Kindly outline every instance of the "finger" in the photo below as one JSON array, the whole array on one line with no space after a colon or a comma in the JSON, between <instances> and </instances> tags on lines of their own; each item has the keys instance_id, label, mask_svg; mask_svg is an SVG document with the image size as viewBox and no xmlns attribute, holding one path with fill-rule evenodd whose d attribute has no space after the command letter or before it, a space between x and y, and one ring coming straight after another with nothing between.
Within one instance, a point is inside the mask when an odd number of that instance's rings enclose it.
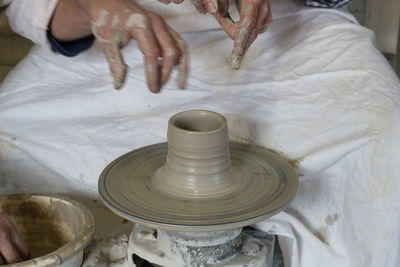
<instances>
[{"instance_id":1,"label":"finger","mask_svg":"<svg viewBox=\"0 0 400 267\"><path fill-rule=\"evenodd\" d=\"M178 85L180 89L184 89L186 87L186 83L189 70L189 55L186 43L185 42L180 36L178 36L180 35L170 28L168 28L169 31L171 35L174 39L180 51L180 55L178 69L179 69L178 78Z\"/></svg>"},{"instance_id":2,"label":"finger","mask_svg":"<svg viewBox=\"0 0 400 267\"><path fill-rule=\"evenodd\" d=\"M236 6L238 11L240 12L242 5L242 0L235 0Z\"/></svg>"},{"instance_id":3,"label":"finger","mask_svg":"<svg viewBox=\"0 0 400 267\"><path fill-rule=\"evenodd\" d=\"M7 264L16 263L22 261L22 260L18 252L11 242L9 236L7 236L3 235L1 239L0 237L0 251L4 259Z\"/></svg>"},{"instance_id":4,"label":"finger","mask_svg":"<svg viewBox=\"0 0 400 267\"><path fill-rule=\"evenodd\" d=\"M268 11L266 16L264 20L260 29L260 33L264 33L267 29L268 25L272 20L272 14L271 9L269 5L269 0L268 2Z\"/></svg>"},{"instance_id":5,"label":"finger","mask_svg":"<svg viewBox=\"0 0 400 267\"><path fill-rule=\"evenodd\" d=\"M11 220L9 217L6 217L5 220L4 220L9 230L9 232L8 236L10 237L10 241L14 246L17 250L19 255L20 255L23 260L26 260L30 258L30 252L29 248L27 244L23 239L16 226Z\"/></svg>"},{"instance_id":6,"label":"finger","mask_svg":"<svg viewBox=\"0 0 400 267\"><path fill-rule=\"evenodd\" d=\"M1 265L1 262L6 263L8 262L3 253L4 253L3 249L1 246L9 244L13 247L15 246L15 242L14 241L16 237L20 240L25 243L22 239L16 226L9 216L0 214L0 263ZM21 252L17 249L16 253L17 257L16 261L17 260L22 261L17 256L21 256ZM28 246L24 244L26 249L29 251Z\"/></svg>"},{"instance_id":7,"label":"finger","mask_svg":"<svg viewBox=\"0 0 400 267\"><path fill-rule=\"evenodd\" d=\"M247 51L253 43L257 38L260 31L258 27L254 29L249 37L249 40L247 41L245 49L244 49L242 58L243 58Z\"/></svg>"},{"instance_id":8,"label":"finger","mask_svg":"<svg viewBox=\"0 0 400 267\"><path fill-rule=\"evenodd\" d=\"M154 93L159 92L160 88L159 80L160 74L160 68L158 63L158 59L161 55L159 45L152 29L150 19L146 19L146 20L141 27L136 27L132 28L131 32L132 38L136 39L139 48L144 55L145 61L145 67L147 79L148 86L150 91Z\"/></svg>"},{"instance_id":9,"label":"finger","mask_svg":"<svg viewBox=\"0 0 400 267\"><path fill-rule=\"evenodd\" d=\"M123 42L127 42L126 37L124 39L122 32L118 30L118 26L119 18L115 15L110 15L107 11L103 17L92 23L92 27L94 35L96 36L96 40L106 57L113 79L114 89L120 89L124 82L126 75L127 70L127 66L124 61L121 53L120 48Z\"/></svg>"},{"instance_id":10,"label":"finger","mask_svg":"<svg viewBox=\"0 0 400 267\"><path fill-rule=\"evenodd\" d=\"M232 66L239 68L242 57L244 56L245 48L251 34L257 25L259 9L262 0L243 0L242 7L240 11L240 19L234 40L234 49L232 55Z\"/></svg>"},{"instance_id":11,"label":"finger","mask_svg":"<svg viewBox=\"0 0 400 267\"><path fill-rule=\"evenodd\" d=\"M31 258L31 254L28 246L24 239L23 239L19 233L15 231L12 235L12 241L14 245L22 259L23 260L28 260Z\"/></svg>"},{"instance_id":12,"label":"finger","mask_svg":"<svg viewBox=\"0 0 400 267\"><path fill-rule=\"evenodd\" d=\"M218 11L222 16L226 16L228 14L229 10L229 0L219 0L218 5L219 8Z\"/></svg>"},{"instance_id":13,"label":"finger","mask_svg":"<svg viewBox=\"0 0 400 267\"><path fill-rule=\"evenodd\" d=\"M101 44L102 49L104 52L106 56L113 79L113 84L115 89L120 89L124 83L126 77L127 69L128 68L123 59L120 49L119 44L116 42L111 42L107 44Z\"/></svg>"},{"instance_id":14,"label":"finger","mask_svg":"<svg viewBox=\"0 0 400 267\"><path fill-rule=\"evenodd\" d=\"M259 15L256 27L255 28L252 32L247 43L245 48L244 53L245 54L246 52L252 44L255 41L259 34L262 30L262 28L266 26L265 23L270 15L270 10L268 1L265 1L260 8Z\"/></svg>"},{"instance_id":15,"label":"finger","mask_svg":"<svg viewBox=\"0 0 400 267\"><path fill-rule=\"evenodd\" d=\"M202 14L206 14L207 12L207 10L202 0L191 0L192 3L198 12Z\"/></svg>"},{"instance_id":16,"label":"finger","mask_svg":"<svg viewBox=\"0 0 400 267\"><path fill-rule=\"evenodd\" d=\"M203 0L203 3L208 13L213 14L217 13L217 12L219 8L218 4L218 0Z\"/></svg>"},{"instance_id":17,"label":"finger","mask_svg":"<svg viewBox=\"0 0 400 267\"><path fill-rule=\"evenodd\" d=\"M152 24L153 30L160 46L163 60L161 70L160 87L162 87L169 77L175 65L177 65L178 59L180 56L180 52L175 41L168 30L164 22L160 17L156 15L152 15Z\"/></svg>"},{"instance_id":18,"label":"finger","mask_svg":"<svg viewBox=\"0 0 400 267\"><path fill-rule=\"evenodd\" d=\"M246 46L250 36L254 29L256 28L260 4L261 4L262 0L243 0L242 7L240 14L240 21L238 25L238 28L235 35L234 42L234 47L231 58L231 64L234 69L239 69L242 59L244 55Z\"/></svg>"},{"instance_id":19,"label":"finger","mask_svg":"<svg viewBox=\"0 0 400 267\"><path fill-rule=\"evenodd\" d=\"M233 20L229 17L231 16L222 16L221 14L217 13L214 15L217 21L221 26L223 30L227 33L230 38L234 39L237 29L237 24L233 22Z\"/></svg>"}]
</instances>

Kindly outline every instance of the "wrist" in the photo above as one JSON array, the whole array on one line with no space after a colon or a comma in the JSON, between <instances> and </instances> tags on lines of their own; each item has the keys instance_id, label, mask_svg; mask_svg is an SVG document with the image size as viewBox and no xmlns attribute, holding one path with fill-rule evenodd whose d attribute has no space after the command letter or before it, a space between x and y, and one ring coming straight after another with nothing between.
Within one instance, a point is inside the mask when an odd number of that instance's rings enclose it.
<instances>
[{"instance_id":1,"label":"wrist","mask_svg":"<svg viewBox=\"0 0 400 267\"><path fill-rule=\"evenodd\" d=\"M87 0L59 0L50 23L50 31L54 37L61 41L70 41L80 39L87 36L91 35L91 21L90 16L88 11L88 7Z\"/></svg>"},{"instance_id":2,"label":"wrist","mask_svg":"<svg viewBox=\"0 0 400 267\"><path fill-rule=\"evenodd\" d=\"M86 17L90 18L90 0L69 0L76 3L73 3L79 8L81 12L83 12Z\"/></svg>"}]
</instances>

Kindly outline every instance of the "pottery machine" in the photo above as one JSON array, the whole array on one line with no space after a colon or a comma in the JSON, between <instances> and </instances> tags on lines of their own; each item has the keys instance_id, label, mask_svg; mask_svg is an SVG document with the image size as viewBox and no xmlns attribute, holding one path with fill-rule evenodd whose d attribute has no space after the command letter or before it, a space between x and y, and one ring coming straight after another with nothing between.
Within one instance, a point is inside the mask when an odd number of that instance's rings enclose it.
<instances>
[{"instance_id":1,"label":"pottery machine","mask_svg":"<svg viewBox=\"0 0 400 267\"><path fill-rule=\"evenodd\" d=\"M182 266L246 266L250 267L263 266L272 266L272 261L275 242L274 236L245 227L271 217L281 211L293 198L297 189L298 179L293 168L286 159L276 153L257 146L236 143L228 141L228 132L226 119L218 113L201 110L192 110L176 114L169 121L168 126L167 143L156 144L138 149L121 156L109 164L102 173L99 182L99 191L104 202L111 210L126 219L136 223L129 240L128 260L134 267L139 258L146 260L155 266L177 267Z\"/></svg>"}]
</instances>

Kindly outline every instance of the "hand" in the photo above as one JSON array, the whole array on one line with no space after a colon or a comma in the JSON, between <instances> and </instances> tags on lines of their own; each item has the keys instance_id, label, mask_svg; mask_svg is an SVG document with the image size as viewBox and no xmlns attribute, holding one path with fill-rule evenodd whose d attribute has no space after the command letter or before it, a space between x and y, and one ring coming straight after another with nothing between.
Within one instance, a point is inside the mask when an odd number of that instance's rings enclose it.
<instances>
[{"instance_id":1,"label":"hand","mask_svg":"<svg viewBox=\"0 0 400 267\"><path fill-rule=\"evenodd\" d=\"M239 69L243 58L248 49L258 36L258 35L266 30L267 24L272 20L269 0L236 0L237 6L240 12L240 18L239 22L234 22L228 12L229 8L229 0L192 0L193 4L200 13L209 13L213 14L221 26L234 41L234 48L231 57L231 64L234 69ZM173 2L178 4L184 1L182 0L159 0L166 4Z\"/></svg>"},{"instance_id":2,"label":"hand","mask_svg":"<svg viewBox=\"0 0 400 267\"><path fill-rule=\"evenodd\" d=\"M185 87L188 70L188 57L186 45L184 41L175 31L171 29L161 17L156 14L141 8L134 3L128 0L88 0L88 8L91 19L92 31L99 45L106 56L112 74L114 79L114 86L117 90L122 87L126 76L127 68L120 50L123 47L132 39L136 40L139 48L144 55L145 61L145 67L149 89L153 92L158 92L168 79L174 67L178 66L179 73L178 82L178 86L183 89Z\"/></svg>"},{"instance_id":3,"label":"hand","mask_svg":"<svg viewBox=\"0 0 400 267\"><path fill-rule=\"evenodd\" d=\"M30 253L27 245L18 232L17 228L15 226L8 216L4 215L5 214L0 214L0 265L5 264L10 264L19 262L30 259Z\"/></svg>"},{"instance_id":4,"label":"hand","mask_svg":"<svg viewBox=\"0 0 400 267\"><path fill-rule=\"evenodd\" d=\"M259 34L265 31L268 23L270 22L272 18L269 0L243 0L237 2L238 8L240 12L240 18L239 22L233 22L228 13L225 15L217 13L215 15L216 19L231 38L234 39L234 46L231 58L231 64L234 69L239 69L243 58L250 46L255 41Z\"/></svg>"},{"instance_id":5,"label":"hand","mask_svg":"<svg viewBox=\"0 0 400 267\"><path fill-rule=\"evenodd\" d=\"M199 12L203 14L207 13L214 14L218 12L222 15L226 15L228 13L229 5L229 0L191 0L192 3L197 10ZM158 0L163 3L168 4L172 2L176 4L180 4L185 0Z\"/></svg>"}]
</instances>

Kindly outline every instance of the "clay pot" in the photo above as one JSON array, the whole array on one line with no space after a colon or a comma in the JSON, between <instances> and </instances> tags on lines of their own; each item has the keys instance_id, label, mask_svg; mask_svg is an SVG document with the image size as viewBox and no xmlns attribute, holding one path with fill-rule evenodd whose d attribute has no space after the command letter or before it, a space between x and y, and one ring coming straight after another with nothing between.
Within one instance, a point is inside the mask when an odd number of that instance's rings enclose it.
<instances>
[{"instance_id":1,"label":"clay pot","mask_svg":"<svg viewBox=\"0 0 400 267\"><path fill-rule=\"evenodd\" d=\"M226 119L221 115L215 112L199 110L192 110L179 113L175 115L169 120L168 127L168 153L165 166L159 169L152 178L152 183L154 187L161 191L177 196L193 198L209 198L231 193L238 179L237 170L233 169L231 165L227 124Z\"/></svg>"},{"instance_id":2,"label":"clay pot","mask_svg":"<svg viewBox=\"0 0 400 267\"><path fill-rule=\"evenodd\" d=\"M32 254L32 259L17 264L3 265L3 266L26 267L44 267L57 266L70 267L81 266L83 259L83 250L92 239L94 231L94 219L90 211L79 203L65 198L40 195L12 195L12 196L0 196L0 212L7 214L14 221L23 237L27 242Z\"/></svg>"}]
</instances>

